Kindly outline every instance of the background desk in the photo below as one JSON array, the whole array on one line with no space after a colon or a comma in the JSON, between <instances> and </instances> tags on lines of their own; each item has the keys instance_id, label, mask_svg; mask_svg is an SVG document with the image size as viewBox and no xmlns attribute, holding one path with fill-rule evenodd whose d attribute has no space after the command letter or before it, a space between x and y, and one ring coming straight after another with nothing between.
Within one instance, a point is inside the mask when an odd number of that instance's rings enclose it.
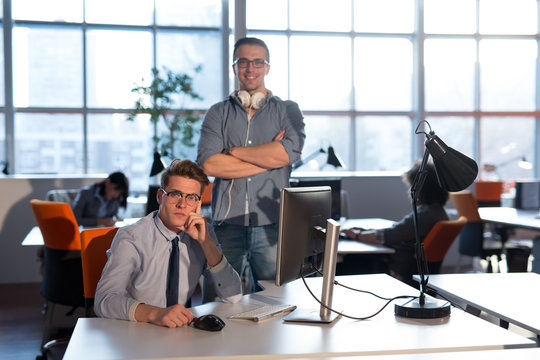
<instances>
[{"instance_id":1,"label":"background desk","mask_svg":"<svg viewBox=\"0 0 540 360\"><path fill-rule=\"evenodd\" d=\"M509 322L535 333L540 336L540 275L535 273L470 273L468 274L452 274L430 275L428 286L453 302L465 303L473 313L475 309L483 311L502 320L501 325L506 327Z\"/></svg>"},{"instance_id":2,"label":"background desk","mask_svg":"<svg viewBox=\"0 0 540 360\"><path fill-rule=\"evenodd\" d=\"M24 246L40 246L44 245L43 237L41 232L38 226L34 226L27 235L26 235L21 244ZM116 222L115 225L116 227L120 227L134 223L141 218L127 218ZM87 229L92 227L84 227L80 226L80 231Z\"/></svg>"},{"instance_id":3,"label":"background desk","mask_svg":"<svg viewBox=\"0 0 540 360\"><path fill-rule=\"evenodd\" d=\"M427 320L396 318L392 304L386 307L380 314L366 321L358 321L342 318L329 325L307 325L283 323L280 319L272 319L258 323L245 320L227 320L228 316L263 303L292 303L302 308L318 309L318 305L305 288L300 279L283 287L278 287L268 282L263 282L264 291L244 296L238 304L209 303L191 309L195 315L214 313L223 318L227 325L221 332L206 332L189 327L170 329L148 324L117 320L90 318L79 319L65 354L64 360L107 359L165 359L178 358L201 359L217 358L226 359L267 359L308 357L399 354L416 354L421 353L472 350L501 349L508 347L531 347L536 344L530 340L454 308L451 315L447 318ZM387 275L376 275L337 276L337 280L353 287L372 291L382 296L417 295L417 290ZM365 293L352 292L341 287L334 287L334 306L350 315L366 316L374 313L386 303ZM309 278L308 282L315 294L320 294L321 278Z\"/></svg>"},{"instance_id":4,"label":"background desk","mask_svg":"<svg viewBox=\"0 0 540 360\"><path fill-rule=\"evenodd\" d=\"M486 222L495 224L499 226L509 228L509 229L517 227L534 231L538 231L540 236L540 225L539 210L524 210L506 207L480 207L479 212L481 219ZM532 244L532 254L534 258L532 265L532 271L540 274L540 239L534 238ZM506 230L501 233L505 242L508 240L508 235Z\"/></svg>"}]
</instances>

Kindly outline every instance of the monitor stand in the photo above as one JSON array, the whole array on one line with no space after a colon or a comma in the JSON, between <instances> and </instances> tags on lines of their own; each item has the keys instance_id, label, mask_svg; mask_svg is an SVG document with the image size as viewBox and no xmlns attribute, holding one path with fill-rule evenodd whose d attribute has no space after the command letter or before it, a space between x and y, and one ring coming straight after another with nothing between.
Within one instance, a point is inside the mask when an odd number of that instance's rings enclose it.
<instances>
[{"instance_id":1,"label":"monitor stand","mask_svg":"<svg viewBox=\"0 0 540 360\"><path fill-rule=\"evenodd\" d=\"M332 308L332 301L336 267L337 259L337 250L339 238L340 226L338 222L332 219L327 219L325 247L323 267L323 278L321 302L326 306L321 305L319 310L298 308L282 319L286 322L315 323L330 324L339 316L327 308Z\"/></svg>"}]
</instances>

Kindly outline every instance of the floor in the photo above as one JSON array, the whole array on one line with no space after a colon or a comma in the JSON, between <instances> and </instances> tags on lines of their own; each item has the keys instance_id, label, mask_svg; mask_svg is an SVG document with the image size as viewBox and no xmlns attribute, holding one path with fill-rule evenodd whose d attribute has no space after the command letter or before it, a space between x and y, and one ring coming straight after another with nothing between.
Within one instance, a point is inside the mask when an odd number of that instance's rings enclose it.
<instances>
[{"instance_id":1,"label":"floor","mask_svg":"<svg viewBox=\"0 0 540 360\"><path fill-rule=\"evenodd\" d=\"M29 283L27 284L0 284L0 321L0 360L25 360L34 359L40 352L43 319L41 311L43 307L44 301L40 294L40 283Z\"/></svg>"}]
</instances>

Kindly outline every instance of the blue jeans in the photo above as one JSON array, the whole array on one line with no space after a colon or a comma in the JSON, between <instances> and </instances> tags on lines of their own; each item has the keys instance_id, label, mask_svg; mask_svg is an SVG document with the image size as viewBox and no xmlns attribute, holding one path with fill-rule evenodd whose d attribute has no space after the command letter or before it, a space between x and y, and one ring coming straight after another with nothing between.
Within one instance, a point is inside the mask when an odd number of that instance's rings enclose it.
<instances>
[{"instance_id":1,"label":"blue jeans","mask_svg":"<svg viewBox=\"0 0 540 360\"><path fill-rule=\"evenodd\" d=\"M255 285L258 280L274 280L276 273L278 226L277 224L253 227L238 225L225 224L213 226L218 239L221 244L223 253L228 261L239 274L240 277L249 264Z\"/></svg>"}]
</instances>

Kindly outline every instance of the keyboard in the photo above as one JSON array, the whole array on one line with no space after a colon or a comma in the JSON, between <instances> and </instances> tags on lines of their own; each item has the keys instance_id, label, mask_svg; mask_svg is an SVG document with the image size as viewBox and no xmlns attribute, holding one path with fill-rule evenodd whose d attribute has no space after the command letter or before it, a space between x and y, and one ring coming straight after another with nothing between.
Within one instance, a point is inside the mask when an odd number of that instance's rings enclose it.
<instances>
[{"instance_id":1,"label":"keyboard","mask_svg":"<svg viewBox=\"0 0 540 360\"><path fill-rule=\"evenodd\" d=\"M287 305L281 304L279 305L264 305L260 307L230 316L229 315L229 319L244 319L251 320L256 322L273 317L286 314L296 309L296 305Z\"/></svg>"}]
</instances>

